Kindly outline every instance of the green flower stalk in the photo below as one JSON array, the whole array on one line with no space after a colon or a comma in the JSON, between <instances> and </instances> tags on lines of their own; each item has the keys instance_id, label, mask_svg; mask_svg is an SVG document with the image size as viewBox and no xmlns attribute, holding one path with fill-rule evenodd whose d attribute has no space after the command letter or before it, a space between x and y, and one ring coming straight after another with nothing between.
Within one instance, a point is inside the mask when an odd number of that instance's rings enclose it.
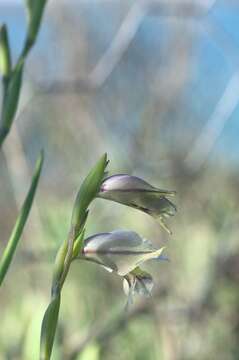
<instances>
[{"instance_id":1,"label":"green flower stalk","mask_svg":"<svg viewBox=\"0 0 239 360\"><path fill-rule=\"evenodd\" d=\"M83 245L84 229L88 213L88 208L90 204L94 199L99 191L104 175L107 164L108 163L106 154L104 154L90 172L83 182L77 195L73 209L70 231L68 237L61 246L57 254L54 267L51 292L51 301L46 311L42 322L40 346L40 360L48 360L50 359L56 331L60 306L61 291L68 273L71 263L79 254Z\"/></svg>"}]
</instances>

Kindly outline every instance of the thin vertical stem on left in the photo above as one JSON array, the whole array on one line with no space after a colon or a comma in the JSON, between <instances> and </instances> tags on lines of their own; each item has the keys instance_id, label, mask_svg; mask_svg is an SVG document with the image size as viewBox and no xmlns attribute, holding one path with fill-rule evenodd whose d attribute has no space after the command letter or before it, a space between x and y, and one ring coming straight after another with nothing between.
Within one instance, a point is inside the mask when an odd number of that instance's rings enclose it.
<instances>
[{"instance_id":1,"label":"thin vertical stem on left","mask_svg":"<svg viewBox=\"0 0 239 360\"><path fill-rule=\"evenodd\" d=\"M44 154L42 150L41 152L35 166L35 170L33 175L31 184L28 192L20 212L17 219L14 227L11 234L6 247L0 259L0 286L1 286L10 265L16 249L18 243L23 231L30 212L35 195L38 185L38 183L41 172L44 159Z\"/></svg>"}]
</instances>

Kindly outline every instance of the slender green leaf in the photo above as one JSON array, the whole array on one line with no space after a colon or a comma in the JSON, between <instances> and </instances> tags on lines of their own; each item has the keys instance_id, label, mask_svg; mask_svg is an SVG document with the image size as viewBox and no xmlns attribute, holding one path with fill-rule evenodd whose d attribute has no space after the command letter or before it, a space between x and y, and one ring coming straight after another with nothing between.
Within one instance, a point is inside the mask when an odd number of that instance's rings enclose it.
<instances>
[{"instance_id":1,"label":"slender green leaf","mask_svg":"<svg viewBox=\"0 0 239 360\"><path fill-rule=\"evenodd\" d=\"M36 163L35 170L32 179L31 185L23 205L12 232L7 245L0 260L0 286L3 281L11 262L17 246L19 240L21 236L26 222L31 208L37 187L42 167L44 157L42 151Z\"/></svg>"},{"instance_id":2,"label":"slender green leaf","mask_svg":"<svg viewBox=\"0 0 239 360\"><path fill-rule=\"evenodd\" d=\"M42 323L41 331L40 352L40 360L49 360L51 356L54 339L57 325L60 305L60 293L58 293L53 299L50 303L45 313Z\"/></svg>"}]
</instances>

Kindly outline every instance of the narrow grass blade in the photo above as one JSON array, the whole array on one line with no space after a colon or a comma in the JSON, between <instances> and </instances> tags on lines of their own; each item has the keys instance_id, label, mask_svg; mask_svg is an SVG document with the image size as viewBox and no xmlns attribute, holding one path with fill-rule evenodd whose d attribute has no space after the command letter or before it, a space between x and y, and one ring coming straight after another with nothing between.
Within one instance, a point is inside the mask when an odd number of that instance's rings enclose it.
<instances>
[{"instance_id":1,"label":"narrow grass blade","mask_svg":"<svg viewBox=\"0 0 239 360\"><path fill-rule=\"evenodd\" d=\"M42 323L41 333L40 350L40 360L49 360L51 356L54 339L56 330L59 312L60 304L60 293L58 293L55 298L51 301L45 313Z\"/></svg>"},{"instance_id":2,"label":"narrow grass blade","mask_svg":"<svg viewBox=\"0 0 239 360\"><path fill-rule=\"evenodd\" d=\"M26 222L31 208L37 187L42 167L44 157L42 151L36 163L34 175L33 174L31 185L25 200L10 237L7 245L0 260L0 287L2 283L10 265L17 246L19 240L21 236Z\"/></svg>"}]
</instances>

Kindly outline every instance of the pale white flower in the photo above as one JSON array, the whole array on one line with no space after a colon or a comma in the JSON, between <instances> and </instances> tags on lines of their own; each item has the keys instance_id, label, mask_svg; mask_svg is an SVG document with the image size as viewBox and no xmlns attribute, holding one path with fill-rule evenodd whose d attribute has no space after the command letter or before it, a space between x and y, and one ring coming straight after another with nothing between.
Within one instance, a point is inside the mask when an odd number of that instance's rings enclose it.
<instances>
[{"instance_id":1,"label":"pale white flower","mask_svg":"<svg viewBox=\"0 0 239 360\"><path fill-rule=\"evenodd\" d=\"M97 263L116 273L121 276L125 276L131 272L140 265L146 261L153 259L159 259L164 248L154 249L149 241L141 238L136 232L124 230L118 230L110 232L97 234L85 239L82 251L82 257Z\"/></svg>"},{"instance_id":2,"label":"pale white flower","mask_svg":"<svg viewBox=\"0 0 239 360\"><path fill-rule=\"evenodd\" d=\"M171 233L164 221L165 218L175 215L176 211L176 206L166 197L175 195L175 191L163 190L152 186L143 180L135 176L131 176L126 174L119 174L108 177L104 180L101 186L98 196L101 198L111 200L143 211L156 219L167 232Z\"/></svg>"}]
</instances>

